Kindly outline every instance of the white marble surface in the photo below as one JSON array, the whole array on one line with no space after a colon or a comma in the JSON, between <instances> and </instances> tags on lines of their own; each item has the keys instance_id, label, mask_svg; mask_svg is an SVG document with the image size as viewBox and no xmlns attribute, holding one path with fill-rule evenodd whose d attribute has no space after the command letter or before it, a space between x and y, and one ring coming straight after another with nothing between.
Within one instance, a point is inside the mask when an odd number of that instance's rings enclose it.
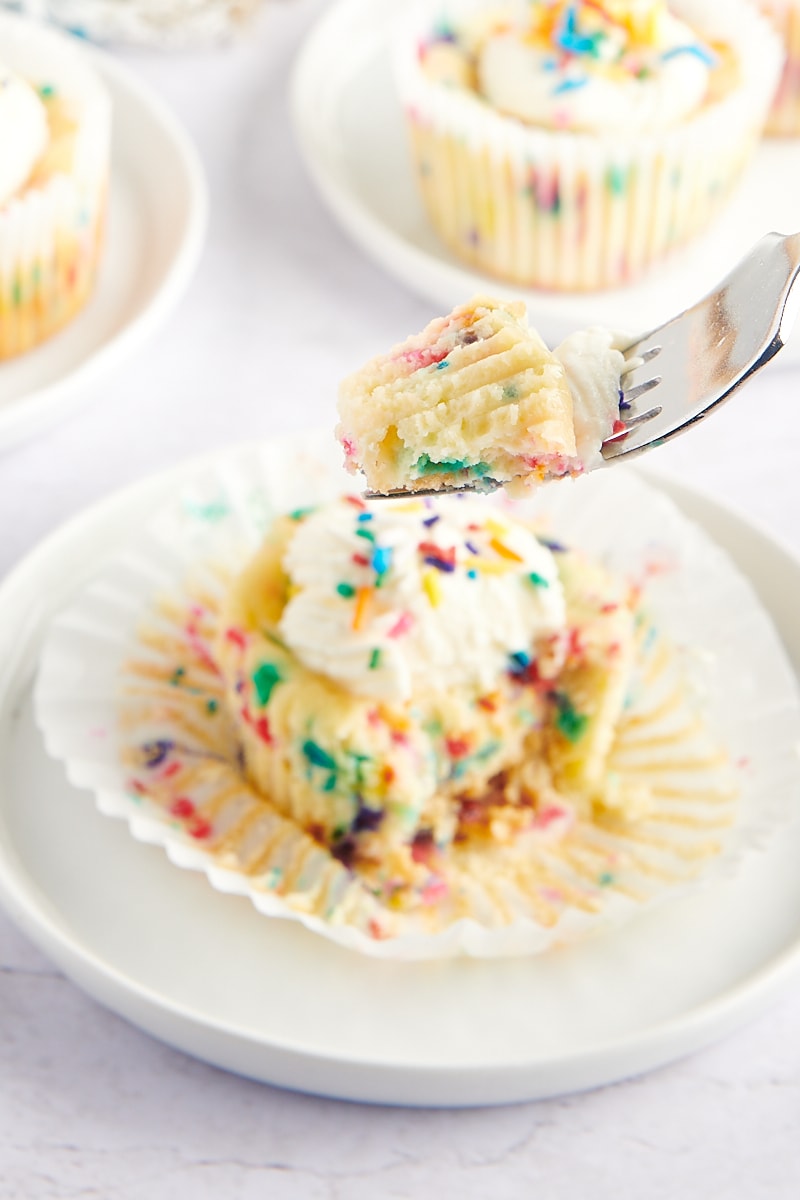
<instances>
[{"instance_id":1,"label":"white marble surface","mask_svg":"<svg viewBox=\"0 0 800 1200\"><path fill-rule=\"evenodd\" d=\"M417 1112L367 1108L283 1093L211 1069L159 1044L82 995L0 915L0 1198L91 1197L160 1200L175 1197L365 1198L566 1198L788 1198L800 1195L800 978L793 983L768 1015L710 1050L656 1074L588 1095L513 1108L470 1112ZM173 57L127 53L126 59L173 105L194 137L209 174L213 207L208 248L193 287L166 330L77 416L0 460L0 575L63 520L125 482L225 442L332 421L336 378L368 355L428 320L431 308L381 275L339 232L315 196L294 150L287 122L286 88L291 58L307 26L324 5L317 0L273 4L248 43L225 51ZM800 374L774 369L705 427L658 453L661 466L741 505L800 552Z\"/></svg>"}]
</instances>

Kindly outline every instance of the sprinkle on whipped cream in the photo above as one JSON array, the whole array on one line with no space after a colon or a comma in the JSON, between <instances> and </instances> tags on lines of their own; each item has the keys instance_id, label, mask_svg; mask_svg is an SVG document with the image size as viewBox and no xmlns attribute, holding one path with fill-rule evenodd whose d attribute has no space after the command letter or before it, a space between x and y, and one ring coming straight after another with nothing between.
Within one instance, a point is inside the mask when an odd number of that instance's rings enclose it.
<instances>
[{"instance_id":1,"label":"sprinkle on whipped cream","mask_svg":"<svg viewBox=\"0 0 800 1200\"><path fill-rule=\"evenodd\" d=\"M422 53L427 71L446 83L468 85L472 76L480 93L497 110L531 124L557 129L601 132L669 128L699 110L708 95L711 74L717 64L715 54L687 24L668 11L666 0L538 0L510 6L476 20L476 29L459 39L435 30ZM460 52L466 66L459 68L455 60Z\"/></svg>"},{"instance_id":2,"label":"sprinkle on whipped cream","mask_svg":"<svg viewBox=\"0 0 800 1200\"><path fill-rule=\"evenodd\" d=\"M281 636L303 665L341 683L352 693L390 700L407 700L412 694L472 684L489 688L502 672L528 668L539 655L543 671L551 670L558 657L566 622L564 598L552 552L526 527L471 497L451 497L438 500L381 501L367 504L358 497L348 497L304 518L287 551L284 565L292 587L280 624Z\"/></svg>"}]
</instances>

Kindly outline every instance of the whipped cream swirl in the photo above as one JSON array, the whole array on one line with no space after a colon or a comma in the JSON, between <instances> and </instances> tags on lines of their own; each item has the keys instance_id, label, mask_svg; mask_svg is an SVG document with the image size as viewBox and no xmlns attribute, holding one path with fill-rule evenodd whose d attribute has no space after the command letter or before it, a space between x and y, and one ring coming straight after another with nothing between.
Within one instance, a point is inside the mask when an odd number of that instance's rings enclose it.
<instances>
[{"instance_id":1,"label":"whipped cream swirl","mask_svg":"<svg viewBox=\"0 0 800 1200\"><path fill-rule=\"evenodd\" d=\"M281 636L303 665L340 683L351 693L399 702L416 695L470 685L490 691L504 671L524 670L538 654L543 672L551 670L561 651L566 619L564 598L553 554L528 528L472 497L448 497L433 501L380 501L367 505L352 496L307 515L290 544L283 563L293 587L280 624Z\"/></svg>"},{"instance_id":2,"label":"whipped cream swirl","mask_svg":"<svg viewBox=\"0 0 800 1200\"><path fill-rule=\"evenodd\" d=\"M562 3L525 5L524 13L487 35L478 53L479 88L491 105L502 112L543 128L603 133L660 130L672 127L699 110L708 92L714 58L687 24L666 11L664 0L647 0L639 5L606 3Z\"/></svg>"},{"instance_id":3,"label":"whipped cream swirl","mask_svg":"<svg viewBox=\"0 0 800 1200\"><path fill-rule=\"evenodd\" d=\"M570 334L553 352L565 370L573 401L573 418L577 456L584 470L590 470L602 464L601 446L615 431L620 418L621 378L626 362L622 349L634 340L632 336L613 332L600 326Z\"/></svg>"},{"instance_id":4,"label":"whipped cream swirl","mask_svg":"<svg viewBox=\"0 0 800 1200\"><path fill-rule=\"evenodd\" d=\"M45 107L32 86L0 65L0 205L6 204L23 187L46 148L49 134Z\"/></svg>"}]
</instances>

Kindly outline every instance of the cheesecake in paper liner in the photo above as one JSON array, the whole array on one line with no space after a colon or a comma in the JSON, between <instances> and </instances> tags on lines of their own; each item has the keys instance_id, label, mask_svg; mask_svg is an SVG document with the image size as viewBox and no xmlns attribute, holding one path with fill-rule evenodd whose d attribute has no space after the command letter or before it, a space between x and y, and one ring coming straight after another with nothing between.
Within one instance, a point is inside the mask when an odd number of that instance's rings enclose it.
<instances>
[{"instance_id":1,"label":"cheesecake in paper liner","mask_svg":"<svg viewBox=\"0 0 800 1200\"><path fill-rule=\"evenodd\" d=\"M204 871L216 889L247 895L264 914L294 919L341 944L379 957L420 958L465 953L482 956L537 952L635 913L639 908L735 869L743 857L795 813L800 777L797 748L800 719L794 681L769 620L729 560L662 495L623 469L546 489L532 501L498 507L587 552L644 590L636 638L635 682L609 751L606 799L573 812L555 805L535 812L521 838L454 841L423 902L411 910L397 909L320 839L305 832L251 786L217 662L220 616L232 583L278 515L333 499L347 489L333 446L305 438L305 449L287 441L228 455L198 470L179 496L117 555L54 624L45 646L37 689L37 711L50 753L65 761L72 783L93 789L102 812L127 819L135 837L162 845L177 865Z\"/></svg>"},{"instance_id":2,"label":"cheesecake in paper liner","mask_svg":"<svg viewBox=\"0 0 800 1200\"><path fill-rule=\"evenodd\" d=\"M683 21L686 45L658 50L656 32L665 4L623 5L621 23L612 18L611 5L495 3L490 0L423 0L404 8L394 37L396 85L408 127L411 158L424 205L437 235L458 258L492 277L524 286L574 292L624 286L712 224L737 185L757 145L780 74L783 51L769 24L747 0L672 0L669 18ZM680 104L687 86L681 69L705 54L712 65L706 100L669 124L659 123L652 97L634 94L640 81L647 92L654 74L677 68L678 78L664 78L663 99ZM630 57L613 60L613 36L589 33L583 22L605 10L612 29L638 19L648 9L655 44L638 40ZM505 86L492 103L485 78L474 78L484 42L502 39L520 23L519 54L500 61L492 74ZM620 107L628 116L611 118L603 91L594 96L594 81L609 69L602 88L620 89ZM557 13L556 34L534 57L537 36L530 27L547 19ZM539 97L538 111L525 118L510 101L531 93Z\"/></svg>"},{"instance_id":3,"label":"cheesecake in paper liner","mask_svg":"<svg viewBox=\"0 0 800 1200\"><path fill-rule=\"evenodd\" d=\"M92 293L104 239L108 187L112 118L110 97L87 56L67 36L6 13L0 13L3 70L0 92L15 78L32 88L46 120L46 135L42 151L24 185L9 197L0 197L0 361L28 351L61 329L86 305Z\"/></svg>"}]
</instances>

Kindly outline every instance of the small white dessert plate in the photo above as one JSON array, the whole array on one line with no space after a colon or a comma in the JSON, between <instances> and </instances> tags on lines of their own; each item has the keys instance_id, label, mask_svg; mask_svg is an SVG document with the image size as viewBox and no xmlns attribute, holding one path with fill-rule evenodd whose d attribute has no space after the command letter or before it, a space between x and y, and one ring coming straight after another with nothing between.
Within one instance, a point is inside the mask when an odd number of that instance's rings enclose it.
<instances>
[{"instance_id":1,"label":"small white dessert plate","mask_svg":"<svg viewBox=\"0 0 800 1200\"><path fill-rule=\"evenodd\" d=\"M90 399L100 379L140 348L165 321L185 291L199 258L205 237L208 205L204 174L192 143L168 108L128 70L108 54L87 45L82 48L110 92L113 106L111 187L106 240L95 290L87 306L59 333L28 354L0 363L0 451L37 433ZM20 20L0 13L0 37L4 22Z\"/></svg>"},{"instance_id":2,"label":"small white dessert plate","mask_svg":"<svg viewBox=\"0 0 800 1200\"><path fill-rule=\"evenodd\" d=\"M523 290L465 267L439 240L429 224L414 179L401 108L394 89L389 41L397 7L395 0L337 0L310 33L298 59L293 77L293 113L295 130L308 169L330 209L356 243L391 274L444 312L482 290L525 299L532 323L551 346L576 329L598 324L637 333L656 327L709 293L765 232L795 232L800 224L800 139L764 142L735 197L712 229L653 269L642 282L618 290L579 294ZM800 325L778 362L800 364Z\"/></svg>"},{"instance_id":3,"label":"small white dessert plate","mask_svg":"<svg viewBox=\"0 0 800 1200\"><path fill-rule=\"evenodd\" d=\"M264 919L245 897L217 893L201 876L175 868L159 848L134 841L124 826L97 812L93 797L70 786L60 764L48 758L32 715L32 679L36 658L51 615L199 466L195 461L113 496L52 535L0 585L0 900L29 937L83 989L148 1032L211 1063L277 1085L353 1100L416 1105L484 1105L532 1099L607 1084L669 1062L728 1033L763 1009L800 970L800 822L789 827L735 876L638 916L625 926L534 958L403 963L366 958L323 940L293 922ZM800 590L800 561L741 517L689 489L661 481L660 486L729 553L751 580L775 623L796 671L800 666L800 632L792 599Z\"/></svg>"}]
</instances>

